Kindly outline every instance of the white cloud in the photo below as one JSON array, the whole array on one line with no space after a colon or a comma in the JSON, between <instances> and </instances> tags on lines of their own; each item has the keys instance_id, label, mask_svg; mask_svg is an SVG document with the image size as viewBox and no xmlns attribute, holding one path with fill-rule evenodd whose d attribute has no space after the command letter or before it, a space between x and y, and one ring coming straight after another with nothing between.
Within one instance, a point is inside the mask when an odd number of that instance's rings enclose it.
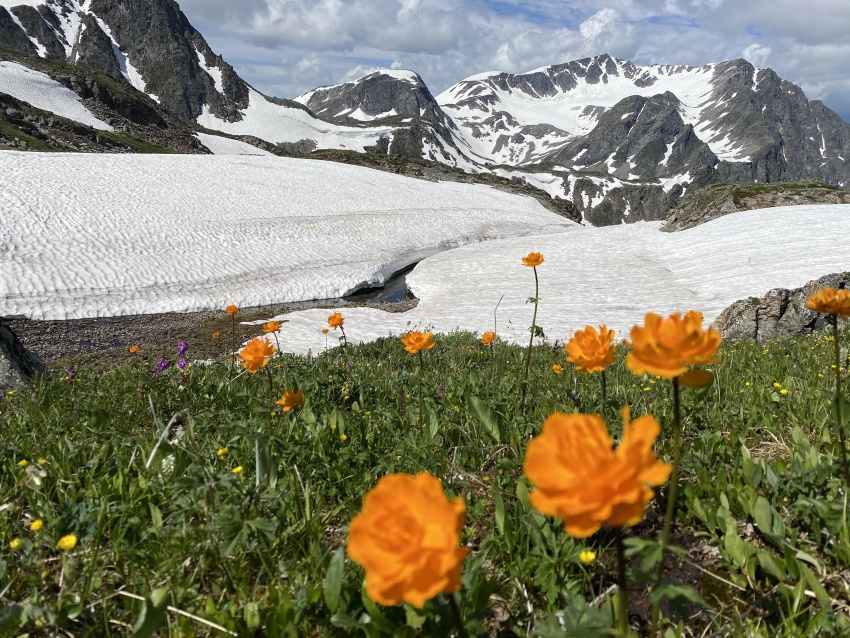
<instances>
[{"instance_id":1,"label":"white cloud","mask_svg":"<svg viewBox=\"0 0 850 638\"><path fill-rule=\"evenodd\" d=\"M770 47L763 46L757 43L753 43L745 48L742 53L742 57L758 68L765 67L771 51Z\"/></svg>"}]
</instances>

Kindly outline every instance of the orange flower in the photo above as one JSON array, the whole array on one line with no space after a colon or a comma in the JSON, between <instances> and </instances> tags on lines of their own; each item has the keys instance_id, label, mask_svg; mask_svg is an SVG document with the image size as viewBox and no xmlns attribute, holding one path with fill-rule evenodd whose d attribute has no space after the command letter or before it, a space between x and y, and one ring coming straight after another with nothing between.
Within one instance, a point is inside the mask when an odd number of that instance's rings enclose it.
<instances>
[{"instance_id":1,"label":"orange flower","mask_svg":"<svg viewBox=\"0 0 850 638\"><path fill-rule=\"evenodd\" d=\"M424 333L417 331L413 331L402 337L401 341L405 346L405 350L410 353L415 354L421 350L431 348L435 345L433 339L433 332Z\"/></svg>"},{"instance_id":2,"label":"orange flower","mask_svg":"<svg viewBox=\"0 0 850 638\"><path fill-rule=\"evenodd\" d=\"M244 348L239 351L239 356L242 360L242 366L250 373L255 373L263 367L267 365L269 359L276 351L274 346L264 339L260 337L256 337L247 344Z\"/></svg>"},{"instance_id":3,"label":"orange flower","mask_svg":"<svg viewBox=\"0 0 850 638\"><path fill-rule=\"evenodd\" d=\"M624 426L622 440L616 451L604 422L599 415L578 414L568 415L556 413L546 419L541 434L528 443L523 472L536 487L529 497L533 506L542 513L562 518L566 532L577 539L591 536L603 526L616 527L636 524L641 520L645 507L655 494L649 486L663 484L669 477L671 466L658 460L651 448L660 431L659 423L649 414L630 422L628 406L623 411Z\"/></svg>"},{"instance_id":4,"label":"orange flower","mask_svg":"<svg viewBox=\"0 0 850 638\"><path fill-rule=\"evenodd\" d=\"M557 364L553 364L552 366L552 370L555 374L559 375L563 373L563 367Z\"/></svg>"},{"instance_id":5,"label":"orange flower","mask_svg":"<svg viewBox=\"0 0 850 638\"><path fill-rule=\"evenodd\" d=\"M531 267L535 267L540 265L545 261L541 253L534 252L530 252L526 257L522 258L522 263L526 266Z\"/></svg>"},{"instance_id":6,"label":"orange flower","mask_svg":"<svg viewBox=\"0 0 850 638\"><path fill-rule=\"evenodd\" d=\"M220 337L220 332L215 332L212 334L212 338L215 339L219 339Z\"/></svg>"},{"instance_id":7,"label":"orange flower","mask_svg":"<svg viewBox=\"0 0 850 638\"><path fill-rule=\"evenodd\" d=\"M329 333L329 329L327 328L326 328L322 330L322 333L326 335Z\"/></svg>"},{"instance_id":8,"label":"orange flower","mask_svg":"<svg viewBox=\"0 0 850 638\"><path fill-rule=\"evenodd\" d=\"M481 342L485 346L490 346L493 341L495 340L496 336L495 332L491 331L487 331L482 335Z\"/></svg>"},{"instance_id":9,"label":"orange flower","mask_svg":"<svg viewBox=\"0 0 850 638\"><path fill-rule=\"evenodd\" d=\"M850 291L843 289L836 289L829 287L824 287L811 294L805 305L810 309L820 313L831 314L835 314L845 317L850 317Z\"/></svg>"},{"instance_id":10,"label":"orange flower","mask_svg":"<svg viewBox=\"0 0 850 638\"><path fill-rule=\"evenodd\" d=\"M263 329L266 334L276 332L280 330L280 323L276 321L270 321L263 324Z\"/></svg>"},{"instance_id":11,"label":"orange flower","mask_svg":"<svg viewBox=\"0 0 850 638\"><path fill-rule=\"evenodd\" d=\"M615 358L614 353L616 345L613 341L615 336L615 330L608 330L607 325L602 324L598 332L593 326L588 326L583 330L577 331L570 341L564 346L568 355L566 361L577 364L575 370L591 373L604 370L606 366L614 362Z\"/></svg>"},{"instance_id":12,"label":"orange flower","mask_svg":"<svg viewBox=\"0 0 850 638\"><path fill-rule=\"evenodd\" d=\"M228 305L225 310L226 314L232 316L238 313L238 307L235 305Z\"/></svg>"},{"instance_id":13,"label":"orange flower","mask_svg":"<svg viewBox=\"0 0 850 638\"><path fill-rule=\"evenodd\" d=\"M296 406L303 405L304 402L303 397L303 391L294 392L289 390L287 390L281 399L275 402L278 405L282 405L283 412L287 412L291 410Z\"/></svg>"},{"instance_id":14,"label":"orange flower","mask_svg":"<svg viewBox=\"0 0 850 638\"><path fill-rule=\"evenodd\" d=\"M352 560L365 568L366 594L381 605L396 605L403 601L419 608L439 593L451 593L459 590L462 562L469 550L459 546L459 535L465 521L465 506L462 498L448 500L438 479L423 471L415 476L401 473L384 476L365 497L362 512L351 521L347 551Z\"/></svg>"},{"instance_id":15,"label":"orange flower","mask_svg":"<svg viewBox=\"0 0 850 638\"><path fill-rule=\"evenodd\" d=\"M335 329L339 327L342 327L344 323L344 319L340 312L336 312L328 317L327 323L330 327Z\"/></svg>"},{"instance_id":16,"label":"orange flower","mask_svg":"<svg viewBox=\"0 0 850 638\"><path fill-rule=\"evenodd\" d=\"M701 312L690 311L682 318L678 312L664 319L652 313L647 313L645 320L646 327L634 326L631 331L631 342L625 342L631 350L626 359L626 365L636 375L647 373L667 378L674 378L686 372L688 365L697 365L717 362L713 357L721 343L721 335L710 326L706 331L701 328L703 317Z\"/></svg>"},{"instance_id":17,"label":"orange flower","mask_svg":"<svg viewBox=\"0 0 850 638\"><path fill-rule=\"evenodd\" d=\"M139 346L137 345L133 345L129 347L129 352L130 354L134 354L139 351Z\"/></svg>"}]
</instances>

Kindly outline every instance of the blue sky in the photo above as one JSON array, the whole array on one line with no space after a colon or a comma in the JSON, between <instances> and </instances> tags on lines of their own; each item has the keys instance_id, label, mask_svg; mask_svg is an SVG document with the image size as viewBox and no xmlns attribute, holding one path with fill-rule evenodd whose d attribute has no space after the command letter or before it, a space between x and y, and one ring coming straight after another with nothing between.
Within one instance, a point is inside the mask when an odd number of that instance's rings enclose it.
<instances>
[{"instance_id":1,"label":"blue sky","mask_svg":"<svg viewBox=\"0 0 850 638\"><path fill-rule=\"evenodd\" d=\"M348 81L379 67L403 67L418 72L435 95L471 74L493 70L517 72L605 53L643 64L702 64L743 57L759 67L770 67L782 77L803 87L809 99L820 99L850 122L850 3L846 0L597 0L238 0L183 0L179 3L191 22L204 34L213 49L234 66L243 78L267 94L290 98L314 87Z\"/></svg>"}]
</instances>

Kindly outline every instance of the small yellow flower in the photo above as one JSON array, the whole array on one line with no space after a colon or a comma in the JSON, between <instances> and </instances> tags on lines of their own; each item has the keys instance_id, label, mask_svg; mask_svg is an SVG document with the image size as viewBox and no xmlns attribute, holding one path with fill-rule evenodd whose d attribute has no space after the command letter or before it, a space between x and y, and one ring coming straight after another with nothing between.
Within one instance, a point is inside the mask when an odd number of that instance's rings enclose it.
<instances>
[{"instance_id":1,"label":"small yellow flower","mask_svg":"<svg viewBox=\"0 0 850 638\"><path fill-rule=\"evenodd\" d=\"M777 389L781 388L781 384L777 382L774 382L773 385L773 387Z\"/></svg>"},{"instance_id":2,"label":"small yellow flower","mask_svg":"<svg viewBox=\"0 0 850 638\"><path fill-rule=\"evenodd\" d=\"M47 464L48 464L48 459L41 457L43 458L39 458L37 461L38 464L43 466Z\"/></svg>"},{"instance_id":3,"label":"small yellow flower","mask_svg":"<svg viewBox=\"0 0 850 638\"><path fill-rule=\"evenodd\" d=\"M57 546L60 550L67 551L74 549L76 546L78 539L74 533L64 536L58 541Z\"/></svg>"},{"instance_id":4,"label":"small yellow flower","mask_svg":"<svg viewBox=\"0 0 850 638\"><path fill-rule=\"evenodd\" d=\"M14 390L10 390L6 392L8 396L12 396L15 392Z\"/></svg>"},{"instance_id":5,"label":"small yellow flower","mask_svg":"<svg viewBox=\"0 0 850 638\"><path fill-rule=\"evenodd\" d=\"M749 381L748 380L745 384L746 387L750 387L750 385L751 385Z\"/></svg>"},{"instance_id":6,"label":"small yellow flower","mask_svg":"<svg viewBox=\"0 0 850 638\"><path fill-rule=\"evenodd\" d=\"M579 558L580 562L586 565L591 564L596 558L596 553L591 550L584 550L580 553Z\"/></svg>"},{"instance_id":7,"label":"small yellow flower","mask_svg":"<svg viewBox=\"0 0 850 638\"><path fill-rule=\"evenodd\" d=\"M43 521L41 519L37 519L31 523L29 527L29 530L33 532L37 532L42 529L43 525Z\"/></svg>"},{"instance_id":8,"label":"small yellow flower","mask_svg":"<svg viewBox=\"0 0 850 638\"><path fill-rule=\"evenodd\" d=\"M834 364L833 364L829 367L832 369L836 369L837 366Z\"/></svg>"},{"instance_id":9,"label":"small yellow flower","mask_svg":"<svg viewBox=\"0 0 850 638\"><path fill-rule=\"evenodd\" d=\"M30 463L25 459L23 459L17 463L18 467L24 468L25 467Z\"/></svg>"},{"instance_id":10,"label":"small yellow flower","mask_svg":"<svg viewBox=\"0 0 850 638\"><path fill-rule=\"evenodd\" d=\"M240 465L232 469L231 472L234 474L238 474L242 473L243 469L244 468Z\"/></svg>"},{"instance_id":11,"label":"small yellow flower","mask_svg":"<svg viewBox=\"0 0 850 638\"><path fill-rule=\"evenodd\" d=\"M340 440L344 442L345 441L346 441L348 437L344 434L341 434L340 436Z\"/></svg>"},{"instance_id":12,"label":"small yellow flower","mask_svg":"<svg viewBox=\"0 0 850 638\"><path fill-rule=\"evenodd\" d=\"M227 455L229 451L227 447L223 447L219 449L218 449L216 453L216 454L219 458L223 457Z\"/></svg>"},{"instance_id":13,"label":"small yellow flower","mask_svg":"<svg viewBox=\"0 0 850 638\"><path fill-rule=\"evenodd\" d=\"M822 373L818 373L818 375L816 375L820 378L823 378L824 375Z\"/></svg>"},{"instance_id":14,"label":"small yellow flower","mask_svg":"<svg viewBox=\"0 0 850 638\"><path fill-rule=\"evenodd\" d=\"M482 479L482 480L486 482L490 480L491 479L487 476L483 476Z\"/></svg>"},{"instance_id":15,"label":"small yellow flower","mask_svg":"<svg viewBox=\"0 0 850 638\"><path fill-rule=\"evenodd\" d=\"M563 367L557 364L553 364L552 366L552 370L555 374L559 375L563 373Z\"/></svg>"},{"instance_id":16,"label":"small yellow flower","mask_svg":"<svg viewBox=\"0 0 850 638\"><path fill-rule=\"evenodd\" d=\"M10 549L14 551L19 549L23 546L23 541L19 538L14 538L9 544Z\"/></svg>"},{"instance_id":17,"label":"small yellow flower","mask_svg":"<svg viewBox=\"0 0 850 638\"><path fill-rule=\"evenodd\" d=\"M783 395L788 395L789 391L787 388L784 388L780 390L780 394Z\"/></svg>"}]
</instances>

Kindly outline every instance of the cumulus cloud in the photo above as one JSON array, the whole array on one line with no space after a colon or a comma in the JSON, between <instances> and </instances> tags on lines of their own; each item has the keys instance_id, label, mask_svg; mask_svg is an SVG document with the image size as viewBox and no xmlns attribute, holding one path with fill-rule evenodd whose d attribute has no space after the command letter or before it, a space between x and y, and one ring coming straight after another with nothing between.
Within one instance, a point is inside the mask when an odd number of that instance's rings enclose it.
<instances>
[{"instance_id":1,"label":"cumulus cloud","mask_svg":"<svg viewBox=\"0 0 850 638\"><path fill-rule=\"evenodd\" d=\"M770 47L763 46L757 43L753 43L745 48L742 53L742 57L748 61L756 67L765 67L771 51Z\"/></svg>"},{"instance_id":2,"label":"cumulus cloud","mask_svg":"<svg viewBox=\"0 0 850 638\"><path fill-rule=\"evenodd\" d=\"M218 53L222 54L247 80L266 93L289 97L318 86L352 79L355 72L394 65L417 71L435 94L470 75L484 71L520 72L606 52L642 64L702 64L743 57L757 66L770 66L783 78L801 85L810 97L820 98L850 121L847 27L850 22L850 4L845 0L750 0L741 3L728 0L562 0L239 0L182 0L181 7Z\"/></svg>"}]
</instances>

